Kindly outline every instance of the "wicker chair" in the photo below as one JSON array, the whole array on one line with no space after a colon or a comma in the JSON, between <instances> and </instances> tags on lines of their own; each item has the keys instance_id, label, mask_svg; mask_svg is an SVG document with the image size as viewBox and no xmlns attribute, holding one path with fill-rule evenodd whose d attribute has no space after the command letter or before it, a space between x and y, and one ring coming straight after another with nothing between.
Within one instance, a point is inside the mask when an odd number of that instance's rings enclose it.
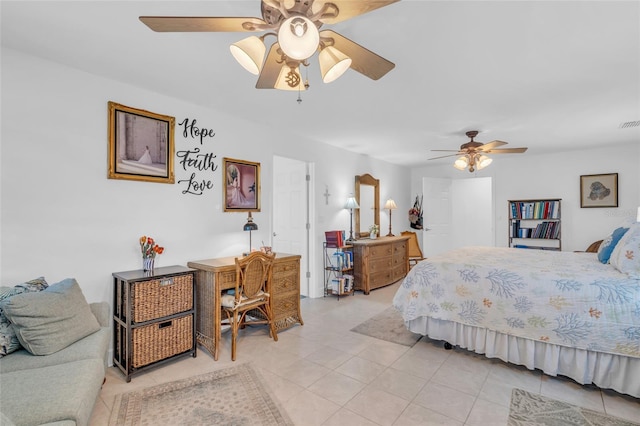
<instances>
[{"instance_id":1,"label":"wicker chair","mask_svg":"<svg viewBox=\"0 0 640 426\"><path fill-rule=\"evenodd\" d=\"M269 302L269 290L275 254L268 255L261 252L254 252L243 258L235 258L236 270L236 280L235 293L222 296L221 305L232 332L232 361L236 360L236 341L239 328L244 328L244 324L268 324L273 341L278 341Z\"/></svg>"},{"instance_id":2,"label":"wicker chair","mask_svg":"<svg viewBox=\"0 0 640 426\"><path fill-rule=\"evenodd\" d=\"M401 234L403 236L408 236L410 237L408 241L409 245L409 266L410 268L416 264L420 261L426 259L423 255L419 245L416 233L411 231L402 231Z\"/></svg>"}]
</instances>

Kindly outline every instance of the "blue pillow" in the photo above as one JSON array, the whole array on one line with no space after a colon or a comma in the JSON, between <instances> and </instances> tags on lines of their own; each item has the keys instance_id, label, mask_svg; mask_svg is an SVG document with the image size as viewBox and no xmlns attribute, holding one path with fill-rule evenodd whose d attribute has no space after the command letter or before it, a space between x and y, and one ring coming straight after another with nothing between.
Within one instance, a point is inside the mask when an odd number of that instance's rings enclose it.
<instances>
[{"instance_id":1,"label":"blue pillow","mask_svg":"<svg viewBox=\"0 0 640 426\"><path fill-rule=\"evenodd\" d=\"M612 253L620 239L622 238L629 228L619 227L608 237L602 242L598 250L597 255L600 262L605 264L609 263L610 258Z\"/></svg>"}]
</instances>

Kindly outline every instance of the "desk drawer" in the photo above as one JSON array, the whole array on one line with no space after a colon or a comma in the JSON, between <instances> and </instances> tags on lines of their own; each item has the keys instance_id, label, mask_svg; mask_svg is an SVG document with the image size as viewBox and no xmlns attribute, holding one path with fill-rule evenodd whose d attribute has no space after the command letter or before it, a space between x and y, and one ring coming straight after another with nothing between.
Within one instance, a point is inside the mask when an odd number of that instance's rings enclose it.
<instances>
[{"instance_id":1,"label":"desk drawer","mask_svg":"<svg viewBox=\"0 0 640 426\"><path fill-rule=\"evenodd\" d=\"M272 314L274 317L274 319L279 319L292 316L297 316L298 312L299 303L300 295L296 292L282 295L278 295L271 299Z\"/></svg>"}]
</instances>

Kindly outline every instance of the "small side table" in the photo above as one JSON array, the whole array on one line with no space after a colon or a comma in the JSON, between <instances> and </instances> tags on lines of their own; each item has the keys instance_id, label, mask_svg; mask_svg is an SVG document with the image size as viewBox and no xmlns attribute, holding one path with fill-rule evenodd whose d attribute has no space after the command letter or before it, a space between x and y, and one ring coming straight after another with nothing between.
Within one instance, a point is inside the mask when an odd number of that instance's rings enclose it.
<instances>
[{"instance_id":1,"label":"small side table","mask_svg":"<svg viewBox=\"0 0 640 426\"><path fill-rule=\"evenodd\" d=\"M113 337L113 363L126 375L126 381L130 382L132 376L145 369L161 365L182 356L196 356L196 346L195 329L196 311L195 270L181 266L169 266L147 271L137 270L113 273L114 286L113 301L114 310L113 317L114 332Z\"/></svg>"}]
</instances>

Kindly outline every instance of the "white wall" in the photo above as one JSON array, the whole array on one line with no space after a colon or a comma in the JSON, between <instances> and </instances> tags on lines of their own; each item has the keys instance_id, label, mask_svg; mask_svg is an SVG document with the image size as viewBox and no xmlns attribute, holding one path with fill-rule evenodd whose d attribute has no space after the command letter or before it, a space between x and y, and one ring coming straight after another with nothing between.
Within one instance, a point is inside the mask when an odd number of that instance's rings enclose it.
<instances>
[{"instance_id":1,"label":"white wall","mask_svg":"<svg viewBox=\"0 0 640 426\"><path fill-rule=\"evenodd\" d=\"M492 164L481 171L474 173L458 171L451 166L453 162L412 169L411 186L413 192L419 192L423 177L445 177L465 179L488 176L493 177L494 189L496 246L508 246L507 200L512 199L543 198L562 198L562 249L566 251L585 250L591 242L607 237L616 226L635 217L637 209L640 204L640 142L628 145L606 145L602 148L581 150L543 155L537 155L531 150L525 154L513 155L495 156ZM601 173L618 173L619 189L619 208L580 208L580 175L599 174ZM428 228L429 220L428 216L425 221Z\"/></svg>"},{"instance_id":2,"label":"white wall","mask_svg":"<svg viewBox=\"0 0 640 426\"><path fill-rule=\"evenodd\" d=\"M255 241L270 241L273 155L278 155L314 163L316 179L313 186L316 223L311 225L318 246L323 241L325 229L348 229L349 213L342 208L347 195L352 192L355 174L370 173L381 180L381 197L394 196L401 211L410 208L409 172L400 167L296 136L283 134L280 128L261 127L237 117L73 69L12 50L2 48L1 208L0 229L1 234L0 285L11 285L42 275L52 284L69 276L77 279L89 301L111 301L112 287L111 273L142 268L138 237L150 234L166 251L156 258L156 266L183 265L192 260L235 255L247 249L248 237L242 230L247 214L222 212L222 157L228 157L261 163L261 212L252 215L261 228L253 235ZM176 158L176 185L107 179L107 101L176 117L176 151L201 147L202 152L216 154L217 171L195 171L198 179L212 180L214 187L200 195L183 194L186 186L178 181L189 179L194 169L184 170ZM182 135L183 128L177 125L186 118L196 119L198 126L212 130L217 134L203 143ZM314 275L318 286L322 286L321 250L316 250ZM406 214L393 216L395 229L405 228ZM323 195L326 184L331 194L328 206ZM317 288L313 295L322 295Z\"/></svg>"}]
</instances>

